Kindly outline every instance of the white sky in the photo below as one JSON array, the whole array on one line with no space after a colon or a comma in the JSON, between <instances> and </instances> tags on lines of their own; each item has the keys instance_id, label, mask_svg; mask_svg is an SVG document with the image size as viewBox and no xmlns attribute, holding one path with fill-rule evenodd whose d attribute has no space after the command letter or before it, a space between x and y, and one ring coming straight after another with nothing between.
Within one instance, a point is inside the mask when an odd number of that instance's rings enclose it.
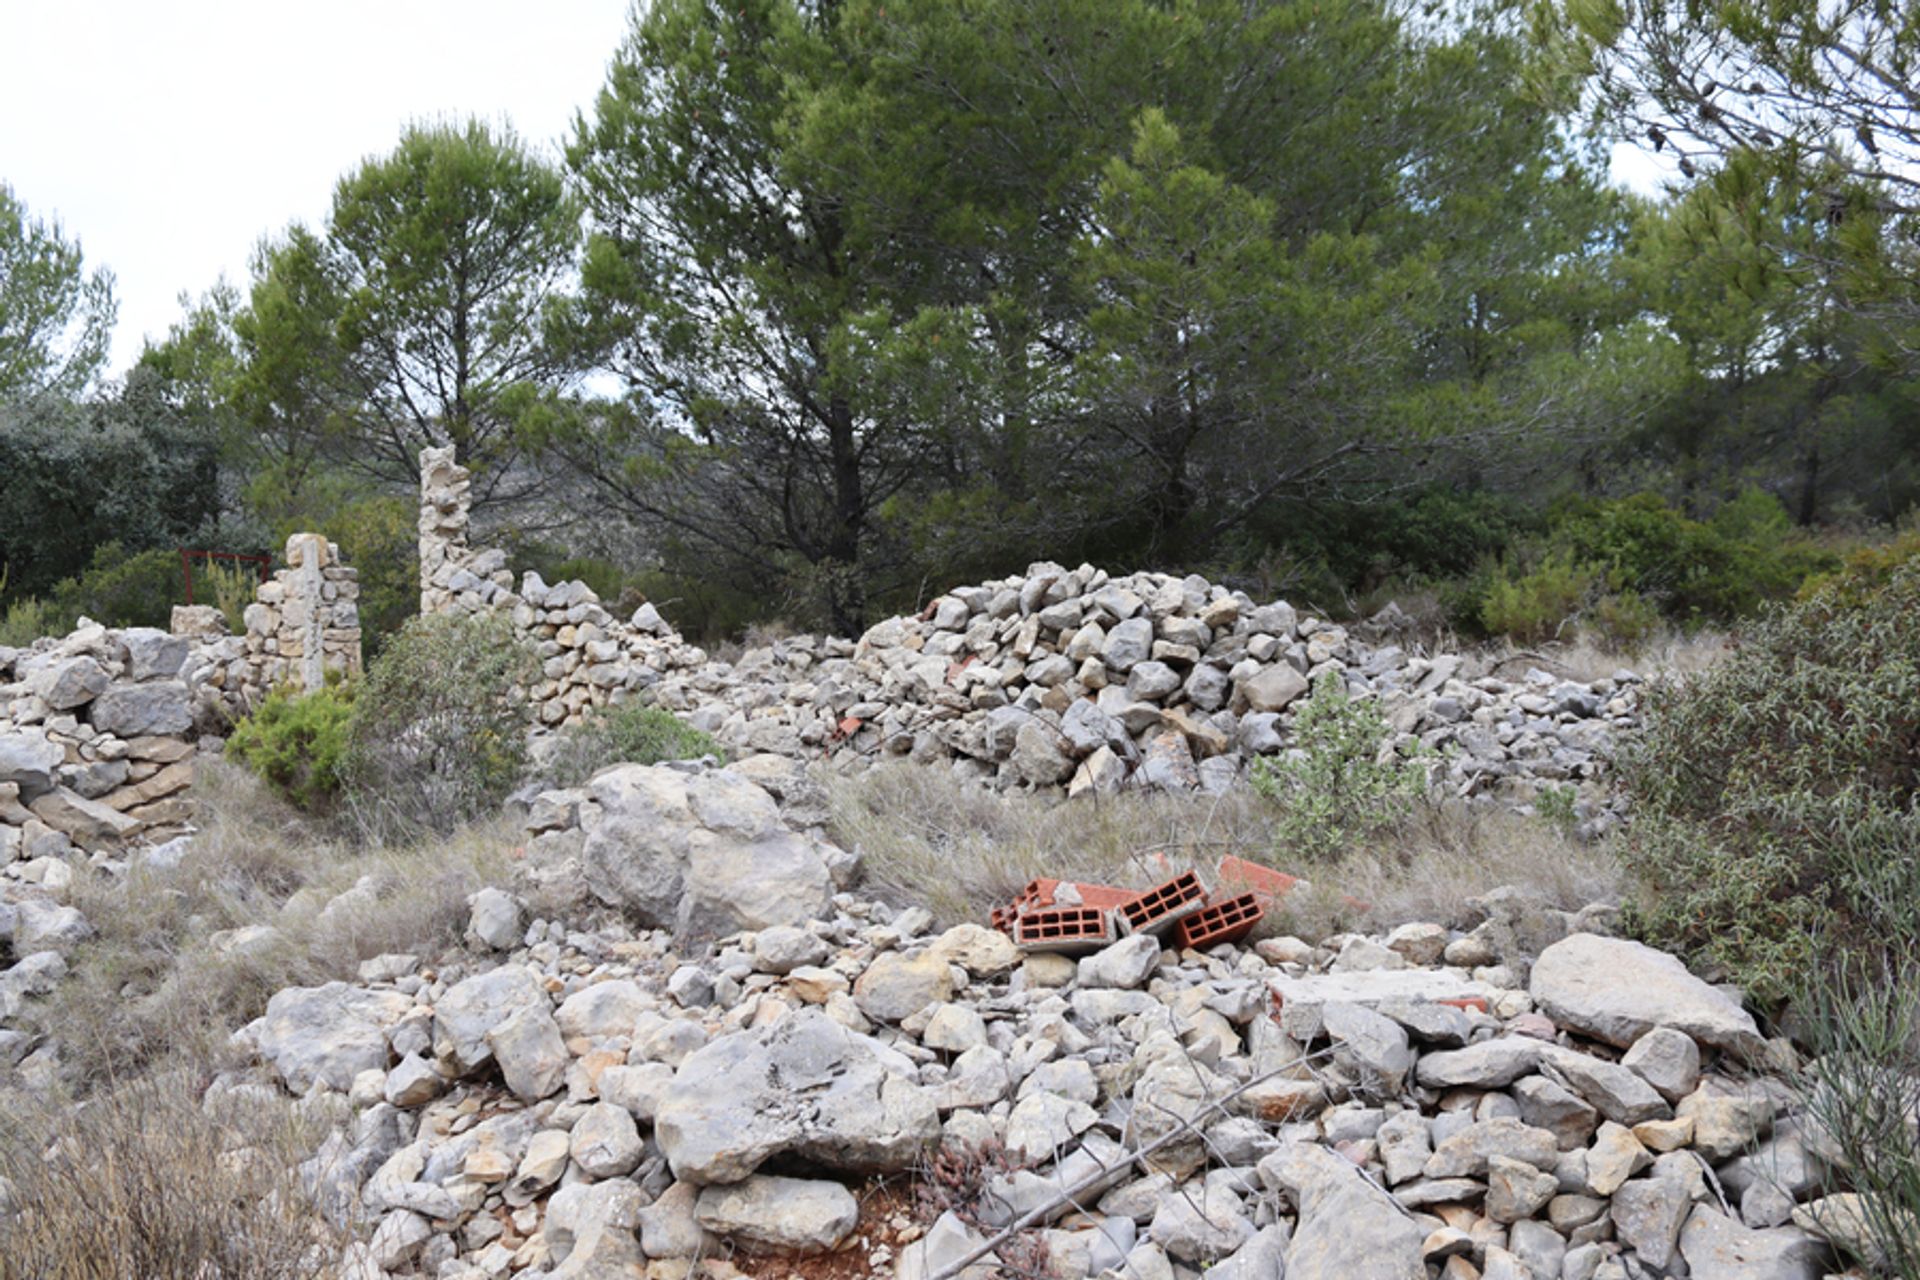
<instances>
[{"instance_id":1,"label":"white sky","mask_svg":"<svg viewBox=\"0 0 1920 1280\"><path fill-rule=\"evenodd\" d=\"M121 311L110 369L120 372L179 316L180 293L201 294L223 275L244 286L247 259L256 242L293 220L322 221L337 178L367 156L389 151L406 123L417 118L474 115L511 121L528 140L554 145L595 95L627 25L627 0L333 0L321 5L280 0L0 0L0 176L36 216L58 216L67 235L81 240L88 262L114 271ZM1615 177L1635 189L1653 191L1665 173L1645 150L1622 145L1612 155Z\"/></svg>"},{"instance_id":2,"label":"white sky","mask_svg":"<svg viewBox=\"0 0 1920 1280\"><path fill-rule=\"evenodd\" d=\"M0 176L36 216L57 215L67 236L80 239L88 262L114 271L121 308L111 368L118 373L139 354L145 334L159 339L179 315L178 294L201 294L221 276L244 285L248 255L261 237L297 218L316 224L324 217L336 179L367 156L390 150L408 120L452 115L507 119L529 140L552 144L565 135L575 111L589 107L626 28L627 0L330 0L322 5L273 0L0 0Z\"/></svg>"}]
</instances>

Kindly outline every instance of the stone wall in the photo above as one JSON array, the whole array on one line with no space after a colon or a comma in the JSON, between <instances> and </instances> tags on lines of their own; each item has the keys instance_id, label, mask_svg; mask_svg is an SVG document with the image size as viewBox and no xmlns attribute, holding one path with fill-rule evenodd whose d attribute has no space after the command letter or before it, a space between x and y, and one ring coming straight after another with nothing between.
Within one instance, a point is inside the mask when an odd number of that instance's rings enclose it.
<instances>
[{"instance_id":1,"label":"stone wall","mask_svg":"<svg viewBox=\"0 0 1920 1280\"><path fill-rule=\"evenodd\" d=\"M244 610L244 634L230 637L223 615L208 606L179 607L174 610L173 631L194 641L186 676L202 700L233 719L248 713L277 686L290 683L309 691L323 686L328 672L357 673L362 667L362 633L358 614L359 572L343 562L337 545L314 533L298 533L289 538L285 550L286 565L258 587L255 601Z\"/></svg>"},{"instance_id":2,"label":"stone wall","mask_svg":"<svg viewBox=\"0 0 1920 1280\"><path fill-rule=\"evenodd\" d=\"M283 682L318 689L330 671L356 672L361 666L357 573L341 562L338 548L317 534L296 534L287 542L287 566L260 585L245 613L245 634L230 635L224 615L208 605L175 608L171 634L154 628L110 629L81 618L76 631L20 649L0 649L0 867L9 878L59 885L71 874L64 860L77 849L100 858L116 858L135 845L161 842L183 831L191 818L190 783L202 741L216 746L227 727Z\"/></svg>"},{"instance_id":3,"label":"stone wall","mask_svg":"<svg viewBox=\"0 0 1920 1280\"><path fill-rule=\"evenodd\" d=\"M618 703L659 681L665 671L700 669L707 661L704 651L684 643L651 605L643 605L625 621L611 613L586 582L566 581L550 585L529 570L517 591L503 550L474 548L469 541L471 473L455 461L452 448L424 450L421 456L421 499L419 527L422 614L506 611L516 632L531 644L541 664L541 678L526 691L537 728L553 729L580 722L592 708Z\"/></svg>"}]
</instances>

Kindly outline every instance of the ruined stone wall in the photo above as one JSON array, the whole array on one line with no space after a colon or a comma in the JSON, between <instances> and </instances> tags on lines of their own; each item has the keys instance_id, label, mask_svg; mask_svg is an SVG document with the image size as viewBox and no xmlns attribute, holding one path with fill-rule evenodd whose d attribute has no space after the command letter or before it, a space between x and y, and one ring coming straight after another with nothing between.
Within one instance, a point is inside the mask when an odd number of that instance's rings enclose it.
<instances>
[{"instance_id":1,"label":"ruined stone wall","mask_svg":"<svg viewBox=\"0 0 1920 1280\"><path fill-rule=\"evenodd\" d=\"M176 607L170 633L154 628L110 629L85 619L69 635L45 638L24 649L0 649L0 875L57 888L72 873L64 861L77 850L111 860L135 845L159 843L184 830L192 817L190 788L201 744L216 745L231 724L284 682L309 690L322 687L329 671L357 672L361 665L357 572L341 562L338 548L317 534L295 534L286 544L287 565L258 587L241 635L229 634L225 617L211 606Z\"/></svg>"},{"instance_id":2,"label":"ruined stone wall","mask_svg":"<svg viewBox=\"0 0 1920 1280\"><path fill-rule=\"evenodd\" d=\"M658 682L666 671L695 669L707 662L704 651L684 643L651 605L643 605L627 620L615 616L584 581L546 584L536 572L526 572L517 591L503 550L474 548L469 541L471 474L456 462L452 448L426 450L422 452L419 539L422 614L473 613L498 609L510 617L514 630L531 645L541 665L541 678L526 691L536 727L552 729L580 722L593 708L617 703Z\"/></svg>"}]
</instances>

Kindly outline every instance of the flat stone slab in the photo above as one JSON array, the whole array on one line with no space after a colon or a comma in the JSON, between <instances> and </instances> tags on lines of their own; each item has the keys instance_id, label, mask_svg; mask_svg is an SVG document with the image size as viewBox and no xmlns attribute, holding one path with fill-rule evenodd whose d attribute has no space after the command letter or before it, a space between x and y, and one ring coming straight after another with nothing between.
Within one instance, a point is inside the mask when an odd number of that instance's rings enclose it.
<instances>
[{"instance_id":1,"label":"flat stone slab","mask_svg":"<svg viewBox=\"0 0 1920 1280\"><path fill-rule=\"evenodd\" d=\"M1349 1003L1371 1008L1387 1002L1402 1001L1439 1003L1480 1001L1489 1006L1500 992L1456 969L1402 969L1317 974L1298 977L1282 975L1271 978L1270 987L1277 1002L1283 1007L1319 1008L1330 1002Z\"/></svg>"}]
</instances>

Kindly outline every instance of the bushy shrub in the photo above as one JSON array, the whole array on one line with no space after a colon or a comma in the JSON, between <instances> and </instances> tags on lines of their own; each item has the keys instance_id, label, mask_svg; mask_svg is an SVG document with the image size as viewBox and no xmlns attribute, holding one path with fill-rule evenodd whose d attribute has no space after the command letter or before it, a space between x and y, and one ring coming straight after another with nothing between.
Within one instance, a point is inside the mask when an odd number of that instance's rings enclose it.
<instances>
[{"instance_id":1,"label":"bushy shrub","mask_svg":"<svg viewBox=\"0 0 1920 1280\"><path fill-rule=\"evenodd\" d=\"M347 751L355 690L351 683L330 678L328 686L307 694L288 684L273 691L253 713L238 722L228 740L226 752L261 776L295 804L311 811L333 802L341 787L341 767Z\"/></svg>"},{"instance_id":2,"label":"bushy shrub","mask_svg":"<svg viewBox=\"0 0 1920 1280\"><path fill-rule=\"evenodd\" d=\"M1335 855L1407 818L1428 792L1428 761L1395 753L1387 744L1391 730L1374 705L1351 698L1337 674L1327 673L1321 676L1307 702L1294 714L1294 746L1282 756L1260 758L1250 776L1255 791L1280 805L1273 831L1275 853L1308 859Z\"/></svg>"},{"instance_id":3,"label":"bushy shrub","mask_svg":"<svg viewBox=\"0 0 1920 1280\"><path fill-rule=\"evenodd\" d=\"M713 737L682 722L668 710L631 701L616 707L595 710L580 724L565 731L546 772L558 786L573 786L582 783L607 766L626 763L647 764L694 759L710 755L725 757L725 750Z\"/></svg>"},{"instance_id":4,"label":"bushy shrub","mask_svg":"<svg viewBox=\"0 0 1920 1280\"><path fill-rule=\"evenodd\" d=\"M1662 619L1657 608L1643 596L1630 588L1604 593L1590 605L1583 620L1586 628L1612 650L1630 652L1638 650L1651 639L1660 626Z\"/></svg>"},{"instance_id":5,"label":"bushy shrub","mask_svg":"<svg viewBox=\"0 0 1920 1280\"><path fill-rule=\"evenodd\" d=\"M1874 958L1898 941L1920 938L1920 626L1920 564L1897 569L1878 593L1857 602L1834 593L1770 614L1750 629L1725 661L1680 683L1654 685L1644 701L1645 727L1624 757L1624 777L1635 806L1625 856L1643 886L1630 907L1634 927L1656 944L1686 952L1772 1001L1788 998L1805 975L1837 957Z\"/></svg>"},{"instance_id":6,"label":"bushy shrub","mask_svg":"<svg viewBox=\"0 0 1920 1280\"><path fill-rule=\"evenodd\" d=\"M110 626L169 626L172 606L184 601L184 578L177 550L158 549L129 553L116 541L98 547L87 570L78 577L60 582L47 597L55 633L65 633L81 615Z\"/></svg>"},{"instance_id":7,"label":"bushy shrub","mask_svg":"<svg viewBox=\"0 0 1920 1280\"><path fill-rule=\"evenodd\" d=\"M1884 543L1856 548L1843 556L1838 567L1828 572L1810 577L1801 585L1798 598L1804 601L1823 595L1830 596L1830 603L1838 605L1861 605L1886 587L1895 572L1904 566L1920 561L1920 530L1909 530Z\"/></svg>"},{"instance_id":8,"label":"bushy shrub","mask_svg":"<svg viewBox=\"0 0 1920 1280\"><path fill-rule=\"evenodd\" d=\"M1507 565L1489 581L1480 605L1481 622L1489 634L1505 636L1519 642L1534 642L1556 635L1562 627L1599 589L1600 577L1596 570L1564 553L1549 555L1530 571L1518 573Z\"/></svg>"},{"instance_id":9,"label":"bushy shrub","mask_svg":"<svg viewBox=\"0 0 1920 1280\"><path fill-rule=\"evenodd\" d=\"M487 614L418 616L404 625L370 666L356 698L342 775L353 812L372 836L383 837L427 831L444 832L495 807L519 780L526 760L526 710L519 691L538 674L531 650L514 635L506 617Z\"/></svg>"},{"instance_id":10,"label":"bushy shrub","mask_svg":"<svg viewBox=\"0 0 1920 1280\"><path fill-rule=\"evenodd\" d=\"M35 640L52 632L52 612L46 604L33 596L14 597L6 603L4 615L0 617L0 646L15 647L28 647Z\"/></svg>"}]
</instances>

